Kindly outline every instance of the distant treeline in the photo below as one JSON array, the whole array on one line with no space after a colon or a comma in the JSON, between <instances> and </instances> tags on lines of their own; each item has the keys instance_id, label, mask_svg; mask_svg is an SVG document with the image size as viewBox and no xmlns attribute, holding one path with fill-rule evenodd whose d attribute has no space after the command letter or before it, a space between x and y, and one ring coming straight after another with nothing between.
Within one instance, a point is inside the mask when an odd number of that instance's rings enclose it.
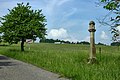
<instances>
[{"instance_id":1,"label":"distant treeline","mask_svg":"<svg viewBox=\"0 0 120 80\"><path fill-rule=\"evenodd\" d=\"M89 45L90 43L85 41L81 42L73 42L67 41L56 39L57 40L51 39L41 39L40 42L43 43L54 43L59 42L61 44L84 44Z\"/></svg>"},{"instance_id":2,"label":"distant treeline","mask_svg":"<svg viewBox=\"0 0 120 80\"><path fill-rule=\"evenodd\" d=\"M112 45L110 46L120 46L120 42L114 42L110 44Z\"/></svg>"},{"instance_id":3,"label":"distant treeline","mask_svg":"<svg viewBox=\"0 0 120 80\"><path fill-rule=\"evenodd\" d=\"M40 42L43 43L54 43L59 42L59 44L79 44L90 45L90 43L86 41L77 42L73 42L67 41L56 39L57 40L51 39L41 39ZM106 45L104 44L99 42L97 45Z\"/></svg>"},{"instance_id":4,"label":"distant treeline","mask_svg":"<svg viewBox=\"0 0 120 80\"><path fill-rule=\"evenodd\" d=\"M61 40L55 39L57 40L51 39L41 39L40 42L43 43L51 43L60 42L62 45L62 43L66 43L70 44L72 42L68 41Z\"/></svg>"},{"instance_id":5,"label":"distant treeline","mask_svg":"<svg viewBox=\"0 0 120 80\"><path fill-rule=\"evenodd\" d=\"M64 44L79 44L90 45L90 43L86 41L77 42L73 42L67 41L56 39L57 40L51 39L42 39L41 38L40 43L51 43ZM120 46L120 42L113 42L112 41L111 46ZM107 45L100 42L95 45ZM0 44L2 41L2 39L0 35Z\"/></svg>"}]
</instances>

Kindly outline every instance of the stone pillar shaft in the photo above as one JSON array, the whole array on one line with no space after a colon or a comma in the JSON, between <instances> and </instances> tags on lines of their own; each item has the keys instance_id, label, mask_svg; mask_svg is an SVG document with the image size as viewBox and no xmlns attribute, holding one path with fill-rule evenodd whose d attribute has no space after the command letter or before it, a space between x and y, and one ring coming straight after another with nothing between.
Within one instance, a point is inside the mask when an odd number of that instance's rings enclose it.
<instances>
[{"instance_id":1,"label":"stone pillar shaft","mask_svg":"<svg viewBox=\"0 0 120 80\"><path fill-rule=\"evenodd\" d=\"M95 58L96 58L96 54L95 41L94 36L94 32L90 32L90 58L89 56L90 59Z\"/></svg>"},{"instance_id":2,"label":"stone pillar shaft","mask_svg":"<svg viewBox=\"0 0 120 80\"><path fill-rule=\"evenodd\" d=\"M88 61L89 59L88 63L94 63L96 60L96 52L95 43L95 39L94 35L96 34L94 34L96 30L95 28L95 24L94 21L91 21L89 24L89 30L88 30L90 33L90 52L89 57Z\"/></svg>"}]
</instances>

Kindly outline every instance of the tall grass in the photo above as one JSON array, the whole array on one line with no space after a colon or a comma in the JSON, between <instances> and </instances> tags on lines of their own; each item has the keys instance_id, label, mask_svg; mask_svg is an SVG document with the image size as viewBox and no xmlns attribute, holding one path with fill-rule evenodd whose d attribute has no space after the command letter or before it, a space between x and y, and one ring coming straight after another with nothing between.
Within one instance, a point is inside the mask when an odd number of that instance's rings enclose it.
<instances>
[{"instance_id":1,"label":"tall grass","mask_svg":"<svg viewBox=\"0 0 120 80\"><path fill-rule=\"evenodd\" d=\"M92 64L94 65L88 64L87 65L87 60L89 52L89 46L85 45L69 44L30 44L30 49L31 48L29 51L29 45L27 44L26 43L25 50L26 50L25 52L21 52L19 48L20 48L19 44L17 45L7 46L1 47L0 45L0 54L2 54L16 59L21 60L25 62L30 63L37 66L50 71L53 72L57 73L61 75L61 77L65 77L69 78L73 80L119 80L120 78L120 54L117 48L116 47L106 46L98 46L96 47L97 51L97 58L99 62L98 64ZM99 48L102 48L101 53L99 52Z\"/></svg>"}]
</instances>

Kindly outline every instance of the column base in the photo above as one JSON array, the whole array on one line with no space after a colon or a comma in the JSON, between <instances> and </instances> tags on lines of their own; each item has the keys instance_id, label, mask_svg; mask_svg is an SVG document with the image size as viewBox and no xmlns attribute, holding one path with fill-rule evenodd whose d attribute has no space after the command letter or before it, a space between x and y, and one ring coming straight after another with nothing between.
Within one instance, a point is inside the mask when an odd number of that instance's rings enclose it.
<instances>
[{"instance_id":1,"label":"column base","mask_svg":"<svg viewBox=\"0 0 120 80\"><path fill-rule=\"evenodd\" d=\"M95 57L93 58L88 58L87 61L88 64L94 64L98 63L97 59Z\"/></svg>"}]
</instances>

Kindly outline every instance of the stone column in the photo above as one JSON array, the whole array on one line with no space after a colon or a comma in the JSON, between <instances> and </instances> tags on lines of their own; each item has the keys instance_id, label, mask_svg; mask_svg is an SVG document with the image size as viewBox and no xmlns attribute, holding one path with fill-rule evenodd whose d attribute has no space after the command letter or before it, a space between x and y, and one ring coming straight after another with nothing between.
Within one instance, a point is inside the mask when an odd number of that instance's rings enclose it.
<instances>
[{"instance_id":1,"label":"stone column","mask_svg":"<svg viewBox=\"0 0 120 80\"><path fill-rule=\"evenodd\" d=\"M96 62L96 54L95 41L94 37L96 29L95 28L95 22L94 21L90 21L89 25L89 29L88 30L90 33L90 52L89 56L88 63L92 63Z\"/></svg>"}]
</instances>

